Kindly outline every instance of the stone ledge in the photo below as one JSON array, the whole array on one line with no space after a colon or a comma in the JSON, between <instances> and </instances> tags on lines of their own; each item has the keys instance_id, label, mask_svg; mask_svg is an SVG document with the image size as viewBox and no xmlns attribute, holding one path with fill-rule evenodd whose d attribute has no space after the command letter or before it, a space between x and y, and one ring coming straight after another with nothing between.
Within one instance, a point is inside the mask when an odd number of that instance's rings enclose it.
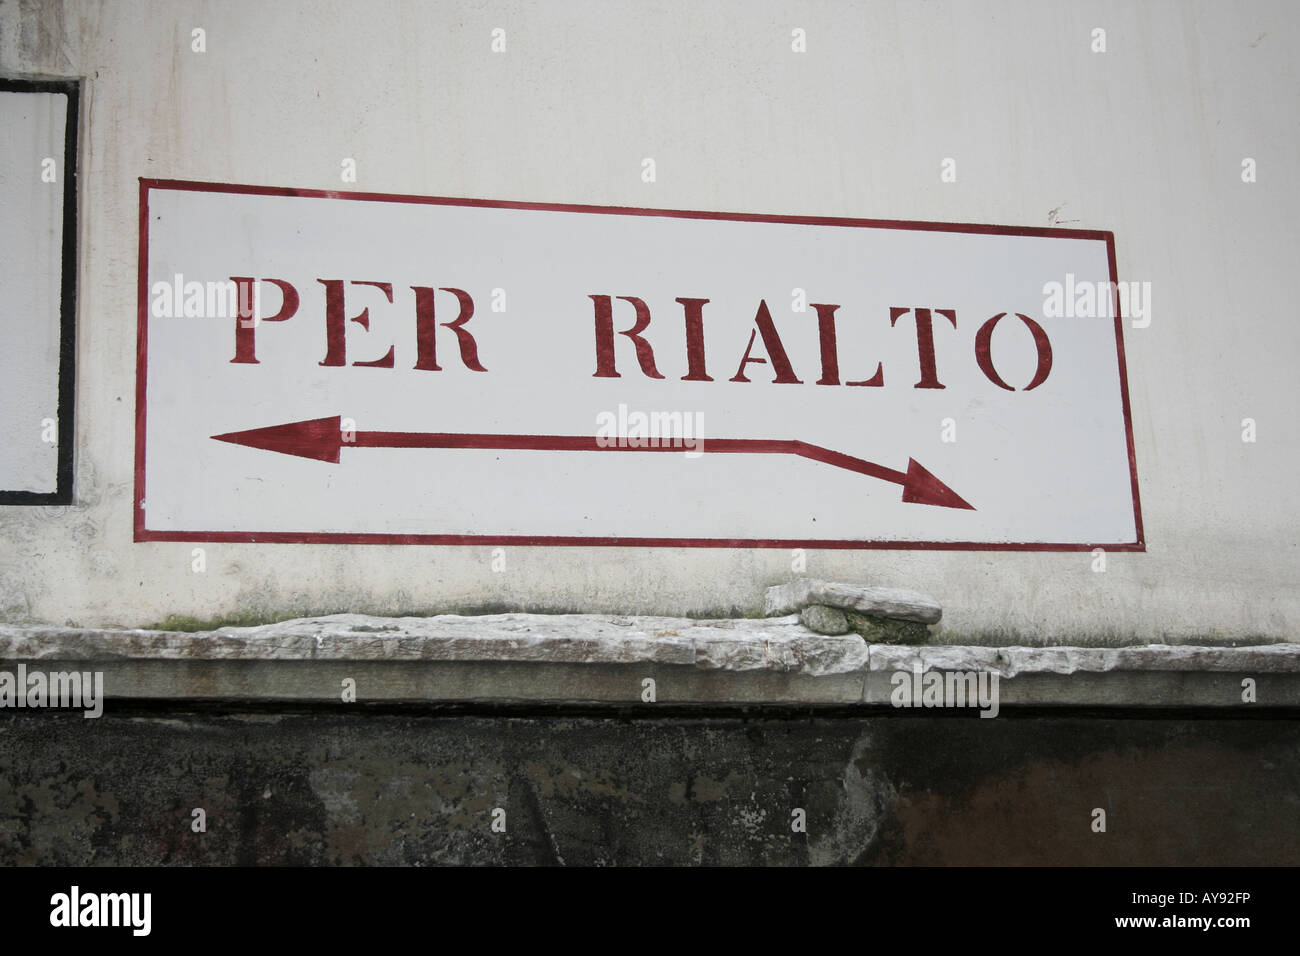
<instances>
[{"instance_id":1,"label":"stone ledge","mask_svg":"<svg viewBox=\"0 0 1300 956\"><path fill-rule=\"evenodd\" d=\"M644 678L654 678L656 702L701 705L856 705L889 709L896 672L984 672L998 677L1001 705L1253 708L1300 707L1300 643L1227 648L1159 644L1116 648L867 645L857 635L821 636L804 629L797 615L762 619L701 620L641 616L504 614L402 618L338 615L198 633L0 625L0 671L20 662L46 670L102 670L109 708L114 700L238 700L340 702L341 680L356 680L358 701L600 704L653 706L642 701ZM1255 679L1257 703L1241 702L1241 679Z\"/></svg>"}]
</instances>

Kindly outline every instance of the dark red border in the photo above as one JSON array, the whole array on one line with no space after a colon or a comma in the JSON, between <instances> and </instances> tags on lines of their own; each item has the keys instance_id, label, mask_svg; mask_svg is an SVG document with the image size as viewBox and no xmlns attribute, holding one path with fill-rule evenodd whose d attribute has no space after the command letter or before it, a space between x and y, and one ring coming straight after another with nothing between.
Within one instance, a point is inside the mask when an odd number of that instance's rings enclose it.
<instances>
[{"instance_id":1,"label":"dark red border","mask_svg":"<svg viewBox=\"0 0 1300 956\"><path fill-rule=\"evenodd\" d=\"M154 531L144 527L147 336L148 201L150 189L515 209L619 215L893 229L1098 240L1106 242L1111 284L1118 283L1113 232L1106 231L950 223L712 212L471 199L258 186L140 178L137 348L134 537L135 542L192 542L435 545L590 546L750 548L796 548L874 550L1087 551L1100 548L1110 551L1145 551L1118 292L1114 297L1115 329L1122 401L1132 484L1136 541L1121 543L1021 543L890 541L823 539L638 538L560 536L348 533L314 532L216 532Z\"/></svg>"}]
</instances>

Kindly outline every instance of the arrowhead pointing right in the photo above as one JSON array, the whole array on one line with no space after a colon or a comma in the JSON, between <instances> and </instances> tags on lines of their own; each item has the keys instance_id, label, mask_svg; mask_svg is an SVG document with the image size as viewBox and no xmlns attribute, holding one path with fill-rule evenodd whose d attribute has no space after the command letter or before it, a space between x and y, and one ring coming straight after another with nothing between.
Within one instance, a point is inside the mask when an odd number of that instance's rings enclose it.
<instances>
[{"instance_id":1,"label":"arrowhead pointing right","mask_svg":"<svg viewBox=\"0 0 1300 956\"><path fill-rule=\"evenodd\" d=\"M907 474L902 498L904 502L924 504L968 510L977 510L913 459L909 459Z\"/></svg>"},{"instance_id":2,"label":"arrowhead pointing right","mask_svg":"<svg viewBox=\"0 0 1300 956\"><path fill-rule=\"evenodd\" d=\"M211 436L214 439L264 450L339 464L342 439L340 415L332 417L291 423Z\"/></svg>"}]
</instances>

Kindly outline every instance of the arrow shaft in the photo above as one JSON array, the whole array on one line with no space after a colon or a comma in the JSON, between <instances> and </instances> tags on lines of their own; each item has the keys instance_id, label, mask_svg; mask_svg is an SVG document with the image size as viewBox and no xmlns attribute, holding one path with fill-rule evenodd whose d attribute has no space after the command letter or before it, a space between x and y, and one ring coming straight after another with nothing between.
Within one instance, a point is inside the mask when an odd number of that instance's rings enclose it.
<instances>
[{"instance_id":1,"label":"arrow shaft","mask_svg":"<svg viewBox=\"0 0 1300 956\"><path fill-rule=\"evenodd\" d=\"M906 483L906 473L798 440L736 439L693 440L690 444L680 438L647 438L644 445L631 445L626 438L614 443L591 436L521 435L469 433L428 433L377 431L357 431L350 441L344 440L343 447L457 449L640 452L672 452L693 451L713 453L758 454L790 454L901 485Z\"/></svg>"},{"instance_id":2,"label":"arrow shaft","mask_svg":"<svg viewBox=\"0 0 1300 956\"><path fill-rule=\"evenodd\" d=\"M595 437L579 436L550 436L494 434L424 433L377 431L357 431L351 441L344 438L341 447L460 449L485 449L582 451L607 450L597 445Z\"/></svg>"},{"instance_id":3,"label":"arrow shaft","mask_svg":"<svg viewBox=\"0 0 1300 956\"><path fill-rule=\"evenodd\" d=\"M907 481L907 473L888 468L866 460L800 441L796 441L792 443L797 446L795 453L805 458L901 485L905 485Z\"/></svg>"}]
</instances>

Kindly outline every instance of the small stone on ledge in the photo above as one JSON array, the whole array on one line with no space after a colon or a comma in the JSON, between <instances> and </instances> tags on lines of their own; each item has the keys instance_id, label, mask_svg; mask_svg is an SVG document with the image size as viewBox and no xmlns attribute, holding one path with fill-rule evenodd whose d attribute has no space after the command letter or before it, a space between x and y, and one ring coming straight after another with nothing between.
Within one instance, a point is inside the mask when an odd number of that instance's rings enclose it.
<instances>
[{"instance_id":1,"label":"small stone on ledge","mask_svg":"<svg viewBox=\"0 0 1300 956\"><path fill-rule=\"evenodd\" d=\"M769 587L765 593L765 617L790 615L814 604L881 617L927 624L939 623L942 615L941 606L934 598L921 592L897 588L867 587L808 579L799 579L785 584Z\"/></svg>"},{"instance_id":2,"label":"small stone on ledge","mask_svg":"<svg viewBox=\"0 0 1300 956\"><path fill-rule=\"evenodd\" d=\"M810 605L802 610L800 614L800 620L803 626L817 634L830 635L840 635L848 633L850 629L850 624L846 613L838 609L820 605Z\"/></svg>"},{"instance_id":3,"label":"small stone on ledge","mask_svg":"<svg viewBox=\"0 0 1300 956\"><path fill-rule=\"evenodd\" d=\"M930 635L929 628L919 622L899 620L847 611L845 613L849 630L859 634L869 644L899 644L914 645L927 643Z\"/></svg>"}]
</instances>

